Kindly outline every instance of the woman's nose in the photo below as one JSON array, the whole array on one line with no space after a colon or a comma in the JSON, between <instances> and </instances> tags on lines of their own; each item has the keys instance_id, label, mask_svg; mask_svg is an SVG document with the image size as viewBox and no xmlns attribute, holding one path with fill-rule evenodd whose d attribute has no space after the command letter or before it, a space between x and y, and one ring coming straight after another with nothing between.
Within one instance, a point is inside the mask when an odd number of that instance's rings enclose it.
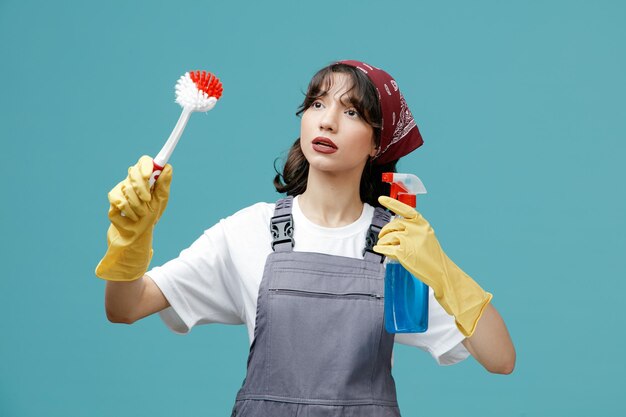
<instances>
[{"instance_id":1,"label":"woman's nose","mask_svg":"<svg viewBox=\"0 0 626 417\"><path fill-rule=\"evenodd\" d=\"M337 117L334 111L328 108L322 115L319 122L320 126L320 129L325 130L336 132L337 128Z\"/></svg>"}]
</instances>

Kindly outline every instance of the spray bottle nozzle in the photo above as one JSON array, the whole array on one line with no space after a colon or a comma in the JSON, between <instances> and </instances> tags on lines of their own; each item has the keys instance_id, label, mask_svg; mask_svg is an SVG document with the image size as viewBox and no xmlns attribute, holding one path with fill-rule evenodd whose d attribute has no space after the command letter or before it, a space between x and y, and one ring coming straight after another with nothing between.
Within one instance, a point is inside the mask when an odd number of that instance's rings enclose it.
<instances>
[{"instance_id":1,"label":"spray bottle nozzle","mask_svg":"<svg viewBox=\"0 0 626 417\"><path fill-rule=\"evenodd\" d=\"M412 207L416 208L416 194L423 194L427 193L425 187L420 179L416 176L412 174L403 174L390 172L392 173L383 173L382 178L383 182L391 183L390 197L398 200Z\"/></svg>"}]
</instances>

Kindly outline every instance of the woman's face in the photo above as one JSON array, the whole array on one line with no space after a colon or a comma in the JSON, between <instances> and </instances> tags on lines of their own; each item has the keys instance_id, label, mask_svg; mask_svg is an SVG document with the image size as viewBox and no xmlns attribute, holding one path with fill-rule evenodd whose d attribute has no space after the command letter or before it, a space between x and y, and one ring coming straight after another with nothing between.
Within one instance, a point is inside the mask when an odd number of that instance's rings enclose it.
<instances>
[{"instance_id":1,"label":"woman's face","mask_svg":"<svg viewBox=\"0 0 626 417\"><path fill-rule=\"evenodd\" d=\"M303 153L312 168L324 171L358 171L359 178L368 156L374 156L376 152L374 140L374 130L362 117L350 103L349 96L343 94L351 87L351 79L347 74L339 73L332 73L332 87L321 97L312 103L310 107L302 113L301 122L300 145Z\"/></svg>"}]
</instances>

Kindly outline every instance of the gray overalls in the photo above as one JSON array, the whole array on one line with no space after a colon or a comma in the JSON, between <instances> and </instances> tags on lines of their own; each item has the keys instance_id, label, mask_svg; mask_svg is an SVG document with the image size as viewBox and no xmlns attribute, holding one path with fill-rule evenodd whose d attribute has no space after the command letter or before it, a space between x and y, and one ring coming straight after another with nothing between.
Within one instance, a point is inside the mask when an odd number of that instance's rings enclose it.
<instances>
[{"instance_id":1,"label":"gray overalls","mask_svg":"<svg viewBox=\"0 0 626 417\"><path fill-rule=\"evenodd\" d=\"M293 251L293 220L291 215L292 197L277 201L271 224L273 252L267 258L258 296L254 339L250 349L245 380L237 395L232 417L399 417L394 380L391 374L391 355L395 338L384 330L384 269L381 256L371 250L381 229L390 219L389 213L377 207L370 227L364 253L365 259Z\"/></svg>"}]
</instances>

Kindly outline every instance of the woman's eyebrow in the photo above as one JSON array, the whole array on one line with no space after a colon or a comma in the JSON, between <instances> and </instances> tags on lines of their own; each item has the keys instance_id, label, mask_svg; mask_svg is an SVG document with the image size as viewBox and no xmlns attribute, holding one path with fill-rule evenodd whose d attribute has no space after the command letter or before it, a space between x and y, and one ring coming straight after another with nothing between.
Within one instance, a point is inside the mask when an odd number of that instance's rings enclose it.
<instances>
[{"instance_id":1,"label":"woman's eyebrow","mask_svg":"<svg viewBox=\"0 0 626 417\"><path fill-rule=\"evenodd\" d=\"M338 100L344 107L352 107L356 106L356 102L351 94L347 92L343 92ZM325 98L329 97L328 90L320 91L316 94L312 96L313 100ZM336 100L336 96L332 99Z\"/></svg>"},{"instance_id":2,"label":"woman's eyebrow","mask_svg":"<svg viewBox=\"0 0 626 417\"><path fill-rule=\"evenodd\" d=\"M311 98L315 100L316 99L322 98L328 95L328 90L322 90L324 91L319 91L315 94L313 94L312 93Z\"/></svg>"},{"instance_id":3,"label":"woman's eyebrow","mask_svg":"<svg viewBox=\"0 0 626 417\"><path fill-rule=\"evenodd\" d=\"M357 104L356 103L353 96L351 94L347 93L343 93L340 98L339 100L344 106L349 107L353 107Z\"/></svg>"}]
</instances>

